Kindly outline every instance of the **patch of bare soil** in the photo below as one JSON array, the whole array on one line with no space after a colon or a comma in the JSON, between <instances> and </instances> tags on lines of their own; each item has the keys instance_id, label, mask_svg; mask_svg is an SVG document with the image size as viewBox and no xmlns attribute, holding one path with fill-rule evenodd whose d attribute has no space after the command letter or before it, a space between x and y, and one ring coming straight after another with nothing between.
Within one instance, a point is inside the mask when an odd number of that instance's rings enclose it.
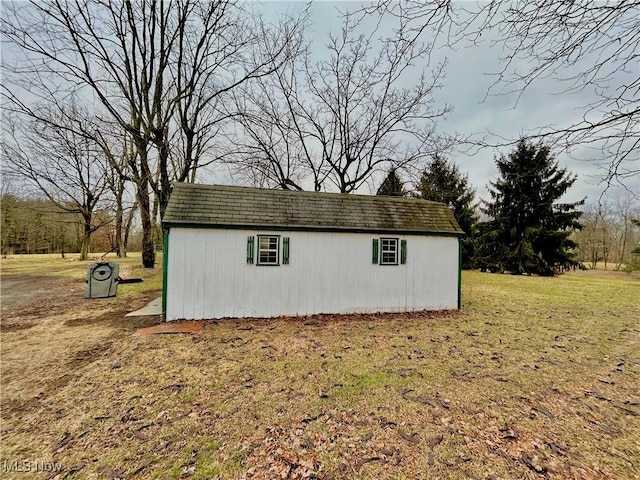
<instances>
[{"instance_id":1,"label":"patch of bare soil","mask_svg":"<svg viewBox=\"0 0 640 480\"><path fill-rule=\"evenodd\" d=\"M43 276L2 274L0 326L3 332L27 329L39 324L45 317L62 314L71 310L85 300L83 296L84 284L75 279Z\"/></svg>"},{"instance_id":2,"label":"patch of bare soil","mask_svg":"<svg viewBox=\"0 0 640 480\"><path fill-rule=\"evenodd\" d=\"M159 316L151 317L123 318L127 313L143 306L157 296L157 292L144 294L134 299L117 297L106 299L84 299L84 283L78 279L41 276L4 274L2 278L0 327L3 332L8 332L29 329L39 324L46 318L58 317L63 320L65 326L100 325L118 328L134 329L148 326L160 322Z\"/></svg>"},{"instance_id":3,"label":"patch of bare soil","mask_svg":"<svg viewBox=\"0 0 640 480\"><path fill-rule=\"evenodd\" d=\"M107 311L103 311L93 315L71 315L64 320L64 327L97 326L104 326L122 330L131 331L157 324L161 322L161 316L150 316L124 317L127 313L140 308L148 303L152 300L157 297L157 292L139 295L136 299L117 300L117 296L110 305L111 308ZM98 302L102 299L85 300L92 303Z\"/></svg>"}]
</instances>

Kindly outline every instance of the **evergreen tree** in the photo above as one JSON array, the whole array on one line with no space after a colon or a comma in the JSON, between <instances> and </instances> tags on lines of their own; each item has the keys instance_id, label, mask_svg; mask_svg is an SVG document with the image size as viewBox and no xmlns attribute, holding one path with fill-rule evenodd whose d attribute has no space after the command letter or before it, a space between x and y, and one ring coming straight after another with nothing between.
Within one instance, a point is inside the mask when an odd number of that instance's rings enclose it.
<instances>
[{"instance_id":1,"label":"evergreen tree","mask_svg":"<svg viewBox=\"0 0 640 480\"><path fill-rule=\"evenodd\" d=\"M493 219L480 226L480 234L476 256L480 268L515 274L527 273L552 276L564 269L580 266L573 258L576 244L568 238L574 230L581 228L578 220L582 212L577 211L576 207L584 204L584 200L573 203L556 203L574 183L576 178L558 165L547 146L541 144L535 145L522 138L513 152L496 160L500 176L496 182L491 182L491 201L485 203L483 211Z\"/></svg>"},{"instance_id":2,"label":"evergreen tree","mask_svg":"<svg viewBox=\"0 0 640 480\"><path fill-rule=\"evenodd\" d=\"M474 246L475 226L479 218L474 209L475 190L469 185L468 177L460 172L458 166L436 155L426 167L416 187L416 193L419 198L444 203L452 210L458 223L467 236L462 239L462 268L472 268Z\"/></svg>"},{"instance_id":3,"label":"evergreen tree","mask_svg":"<svg viewBox=\"0 0 640 480\"><path fill-rule=\"evenodd\" d=\"M406 192L402 181L398 175L395 169L391 168L386 177L381 184L377 191L376 195L383 196L405 196Z\"/></svg>"}]
</instances>

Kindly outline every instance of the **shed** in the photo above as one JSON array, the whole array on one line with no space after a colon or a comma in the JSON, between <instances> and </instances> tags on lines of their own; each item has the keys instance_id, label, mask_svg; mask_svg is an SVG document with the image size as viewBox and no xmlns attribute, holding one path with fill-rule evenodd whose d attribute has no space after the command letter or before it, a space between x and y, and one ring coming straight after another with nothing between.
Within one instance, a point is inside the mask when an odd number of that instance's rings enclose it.
<instances>
[{"instance_id":1,"label":"shed","mask_svg":"<svg viewBox=\"0 0 640 480\"><path fill-rule=\"evenodd\" d=\"M307 315L325 313L392 312L426 310L455 309L460 307L460 237L464 235L449 208L441 203L406 198L261 189L245 187L176 183L163 218L164 243L163 312L166 320L236 317L263 317Z\"/></svg>"}]
</instances>

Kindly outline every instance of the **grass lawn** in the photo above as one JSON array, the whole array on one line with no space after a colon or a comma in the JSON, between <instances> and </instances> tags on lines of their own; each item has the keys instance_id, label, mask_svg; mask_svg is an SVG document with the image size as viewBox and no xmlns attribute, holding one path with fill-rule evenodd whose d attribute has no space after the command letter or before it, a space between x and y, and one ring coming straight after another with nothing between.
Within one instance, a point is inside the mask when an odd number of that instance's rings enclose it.
<instances>
[{"instance_id":1,"label":"grass lawn","mask_svg":"<svg viewBox=\"0 0 640 480\"><path fill-rule=\"evenodd\" d=\"M463 273L463 308L461 312L210 321L200 335L139 336L134 329L157 322L157 317L123 317L160 294L161 271L138 269L139 255L121 263L131 277L144 277L144 283L120 285L117 298L88 300L81 297L87 262L33 257L2 259L2 430L1 467L40 463L44 478L152 478L230 478L403 479L640 478L640 280L567 274L558 278L521 277L467 272ZM33 478L34 473L2 473L3 478Z\"/></svg>"}]
</instances>

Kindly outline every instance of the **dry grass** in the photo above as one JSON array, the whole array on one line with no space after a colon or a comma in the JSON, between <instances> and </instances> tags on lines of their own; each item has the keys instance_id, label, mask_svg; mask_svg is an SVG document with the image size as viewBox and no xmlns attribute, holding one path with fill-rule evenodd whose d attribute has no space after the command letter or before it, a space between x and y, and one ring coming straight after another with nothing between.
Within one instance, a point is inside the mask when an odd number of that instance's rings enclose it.
<instances>
[{"instance_id":1,"label":"dry grass","mask_svg":"<svg viewBox=\"0 0 640 480\"><path fill-rule=\"evenodd\" d=\"M122 314L158 292L101 301L81 301L44 318L32 328L2 332L2 460L54 461L77 478L366 478L389 479L430 478L640 478L640 402L639 305L640 281L574 276L554 278L519 277L465 272L463 278L463 310L458 313L211 321L200 335L138 336L133 329L154 320L124 318ZM149 273L148 286L158 281L160 272Z\"/></svg>"}]
</instances>

